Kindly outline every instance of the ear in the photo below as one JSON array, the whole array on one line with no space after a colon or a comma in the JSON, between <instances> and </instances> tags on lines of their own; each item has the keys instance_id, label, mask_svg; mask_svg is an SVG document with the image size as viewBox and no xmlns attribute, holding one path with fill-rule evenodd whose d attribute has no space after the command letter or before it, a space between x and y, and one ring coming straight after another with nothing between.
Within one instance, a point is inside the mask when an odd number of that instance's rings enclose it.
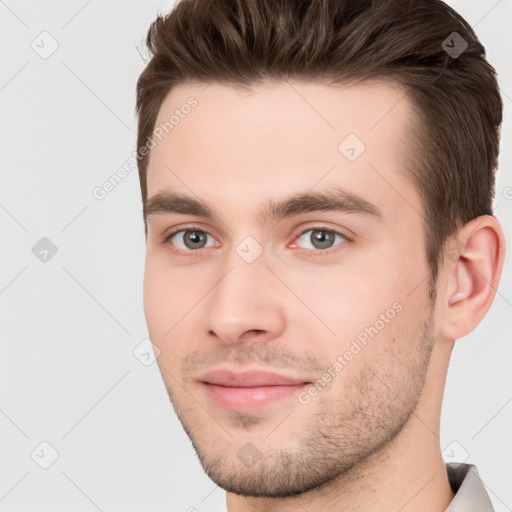
<instances>
[{"instance_id":1,"label":"ear","mask_svg":"<svg viewBox=\"0 0 512 512\"><path fill-rule=\"evenodd\" d=\"M446 339L455 340L468 334L479 324L489 309L494 299L501 275L505 256L505 241L502 228L495 216L485 215L476 218L463 226L449 241L445 252L441 275L442 283L438 283L438 293L441 292L438 299L439 315L439 334Z\"/></svg>"}]
</instances>

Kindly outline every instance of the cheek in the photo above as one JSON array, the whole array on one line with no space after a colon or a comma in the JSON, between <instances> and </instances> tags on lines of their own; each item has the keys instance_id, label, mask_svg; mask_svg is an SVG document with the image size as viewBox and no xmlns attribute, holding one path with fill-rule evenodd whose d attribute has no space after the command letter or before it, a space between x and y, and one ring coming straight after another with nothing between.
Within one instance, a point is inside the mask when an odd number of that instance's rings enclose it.
<instances>
[{"instance_id":1,"label":"cheek","mask_svg":"<svg viewBox=\"0 0 512 512\"><path fill-rule=\"evenodd\" d=\"M308 320L313 327L321 321L325 324L338 336L345 338L356 334L360 330L376 321L381 313L385 313L397 301L402 302L404 296L402 292L400 283L392 277L390 272L383 271L384 265L370 265L362 264L349 264L318 269L313 272L293 276L290 272L286 279L294 284L294 292L316 315L308 315L303 321Z\"/></svg>"},{"instance_id":2,"label":"cheek","mask_svg":"<svg viewBox=\"0 0 512 512\"><path fill-rule=\"evenodd\" d=\"M374 314L368 322L363 322L362 327L353 328L353 334L340 338L335 350L331 350L330 357L331 373L336 376L331 380L334 392L347 396L361 395L361 400L366 400L364 389L371 388L375 390L375 398L379 393L379 389L386 395L388 390L398 393L400 388L409 389L425 358L422 337L422 329L418 319L410 317L411 311L405 306L391 310L383 317Z\"/></svg>"},{"instance_id":3,"label":"cheek","mask_svg":"<svg viewBox=\"0 0 512 512\"><path fill-rule=\"evenodd\" d=\"M315 315L304 315L296 319L305 338L316 340L314 349L322 359L332 365L336 362L338 356L342 356L343 373L347 376L364 364L366 357L383 357L382 351L398 348L407 343L410 336L414 336L415 322L423 304L426 291L425 284L420 282L424 276L421 270L408 265L394 254L380 253L370 260L366 258L346 262L343 266L318 269L311 273L304 273L301 278L295 278L297 296L301 297ZM327 332L326 325L332 333ZM289 280L294 277L290 273Z\"/></svg>"},{"instance_id":4,"label":"cheek","mask_svg":"<svg viewBox=\"0 0 512 512\"><path fill-rule=\"evenodd\" d=\"M156 337L161 337L169 331L190 308L189 304L194 294L193 283L186 283L181 269L170 266L163 255L147 253L146 258L143 288L143 295L144 311L148 327Z\"/></svg>"},{"instance_id":5,"label":"cheek","mask_svg":"<svg viewBox=\"0 0 512 512\"><path fill-rule=\"evenodd\" d=\"M162 321L165 317L165 312L170 309L167 302L170 296L167 292L167 283L165 279L162 279L161 272L154 259L147 255L145 267L143 287L143 299L144 311L148 327L152 335L160 334Z\"/></svg>"},{"instance_id":6,"label":"cheek","mask_svg":"<svg viewBox=\"0 0 512 512\"><path fill-rule=\"evenodd\" d=\"M199 314L198 302L205 293L205 276L195 272L188 272L183 268L170 265L164 255L147 253L143 287L143 301L145 318L151 339L158 347L160 351L159 362L163 363L167 369L176 368L182 355L190 350L192 329L195 324L194 315Z\"/></svg>"}]
</instances>

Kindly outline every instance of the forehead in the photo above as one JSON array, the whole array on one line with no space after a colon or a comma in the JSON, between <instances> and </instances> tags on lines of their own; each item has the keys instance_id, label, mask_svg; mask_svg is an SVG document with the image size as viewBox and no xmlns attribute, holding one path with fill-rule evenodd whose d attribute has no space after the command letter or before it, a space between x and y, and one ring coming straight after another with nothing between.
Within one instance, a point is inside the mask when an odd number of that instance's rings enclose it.
<instances>
[{"instance_id":1,"label":"forehead","mask_svg":"<svg viewBox=\"0 0 512 512\"><path fill-rule=\"evenodd\" d=\"M391 83L379 82L331 86L302 82L269 82L244 90L218 83L204 84L183 84L172 89L160 108L155 125L159 135L152 138L156 144L150 152L147 180L148 198L167 189L197 196L210 204L222 206L233 205L233 212L247 209L253 202L255 209L263 197L278 198L289 193L317 189L325 190L334 185L339 185L382 207L382 211L396 212L406 204L420 208L419 197L404 175L408 143L407 132L412 128L413 112L410 102L403 89Z\"/></svg>"}]
</instances>

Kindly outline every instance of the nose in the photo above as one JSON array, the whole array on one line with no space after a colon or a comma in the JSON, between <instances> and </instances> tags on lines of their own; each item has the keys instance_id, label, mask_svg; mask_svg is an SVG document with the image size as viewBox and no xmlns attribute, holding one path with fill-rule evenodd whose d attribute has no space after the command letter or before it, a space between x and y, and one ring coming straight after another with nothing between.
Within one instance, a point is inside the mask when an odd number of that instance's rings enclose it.
<instances>
[{"instance_id":1,"label":"nose","mask_svg":"<svg viewBox=\"0 0 512 512\"><path fill-rule=\"evenodd\" d=\"M208 299L205 305L207 309L206 317L209 336L216 336L218 341L228 344L247 342L267 342L280 336L285 328L285 298L279 286L279 282L272 271L267 267L266 259L262 256L252 263L245 262L235 253L229 260L228 270L208 295Z\"/></svg>"}]
</instances>

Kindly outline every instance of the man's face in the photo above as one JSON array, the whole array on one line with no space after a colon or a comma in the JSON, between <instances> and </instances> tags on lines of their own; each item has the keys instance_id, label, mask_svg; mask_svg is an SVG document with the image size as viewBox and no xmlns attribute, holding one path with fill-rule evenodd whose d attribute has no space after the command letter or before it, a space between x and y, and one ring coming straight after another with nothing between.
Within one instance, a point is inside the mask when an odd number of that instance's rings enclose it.
<instances>
[{"instance_id":1,"label":"man's face","mask_svg":"<svg viewBox=\"0 0 512 512\"><path fill-rule=\"evenodd\" d=\"M334 87L301 83L275 83L248 93L218 84L181 85L171 91L159 111L156 128L174 115L173 127L151 151L147 179L149 207L144 306L151 339L161 352L158 361L171 401L209 476L227 491L254 496L287 496L325 484L389 445L406 424L422 392L435 332L429 300L429 270L425 257L420 196L404 176L408 125L411 121L411 104L401 89L382 83ZM211 212L193 210L191 202L152 200L157 194L185 195ZM321 205L321 195L333 195L342 205ZM282 207L278 205L297 195L315 194ZM193 108L183 107L192 95L197 102Z\"/></svg>"}]
</instances>

